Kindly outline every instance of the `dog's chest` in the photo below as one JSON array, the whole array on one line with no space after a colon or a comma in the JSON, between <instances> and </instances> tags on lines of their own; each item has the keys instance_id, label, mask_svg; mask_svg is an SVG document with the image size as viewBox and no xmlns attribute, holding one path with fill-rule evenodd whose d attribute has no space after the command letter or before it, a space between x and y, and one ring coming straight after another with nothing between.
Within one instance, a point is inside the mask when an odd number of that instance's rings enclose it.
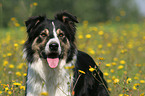
<instances>
[{"instance_id":1,"label":"dog's chest","mask_svg":"<svg viewBox=\"0 0 145 96\"><path fill-rule=\"evenodd\" d=\"M70 96L71 91L70 88L71 83L73 75L72 76L72 71L68 70L67 70L63 67L67 64L65 64L65 60L62 60L59 65L60 66L54 69L50 68L47 63L42 61L43 60L38 60L37 64L36 62L35 65L36 66L32 66L30 67L36 71L32 73L36 73L34 74L30 74L33 75L34 78L36 77L37 79L36 83L37 82L40 82L41 84L40 83L38 89L39 87L41 91L42 90L41 92L48 92L49 96L63 96L68 95ZM28 75L30 73L29 71ZM34 76L35 74L36 76ZM29 79L31 79L30 77ZM34 80L36 79L32 79Z\"/></svg>"}]
</instances>

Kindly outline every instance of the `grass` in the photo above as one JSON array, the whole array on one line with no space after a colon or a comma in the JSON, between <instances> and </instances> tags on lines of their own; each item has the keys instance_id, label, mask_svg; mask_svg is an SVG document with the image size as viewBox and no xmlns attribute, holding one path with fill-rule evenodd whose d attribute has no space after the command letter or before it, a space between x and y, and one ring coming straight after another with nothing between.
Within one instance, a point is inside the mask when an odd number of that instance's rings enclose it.
<instances>
[{"instance_id":1,"label":"grass","mask_svg":"<svg viewBox=\"0 0 145 96\"><path fill-rule=\"evenodd\" d=\"M76 34L77 41L77 45L78 49L86 52L91 55L94 59L96 63L103 72L104 76L107 81L109 86L109 90L111 91L111 96L145 96L144 94L145 90L145 64L144 60L145 56L145 23L137 24L124 24L108 22L104 23L100 23L95 25L88 24L88 22L84 20L83 24L79 25L78 24L77 36ZM26 38L26 28L15 23L13 27L1 30L0 37L1 42L0 43L0 77L1 75L0 82L0 96L23 96L25 92L25 79L27 66L26 61L22 58L23 52L22 54L22 49L24 42Z\"/></svg>"}]
</instances>

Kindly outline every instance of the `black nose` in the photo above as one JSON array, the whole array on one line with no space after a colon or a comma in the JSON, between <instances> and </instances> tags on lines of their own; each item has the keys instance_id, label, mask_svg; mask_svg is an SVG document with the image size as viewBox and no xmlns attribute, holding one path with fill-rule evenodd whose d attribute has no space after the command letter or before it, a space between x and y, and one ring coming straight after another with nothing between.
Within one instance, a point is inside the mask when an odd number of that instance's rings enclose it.
<instances>
[{"instance_id":1,"label":"black nose","mask_svg":"<svg viewBox=\"0 0 145 96\"><path fill-rule=\"evenodd\" d=\"M50 51L57 51L58 49L58 44L56 43L52 43L49 45Z\"/></svg>"}]
</instances>

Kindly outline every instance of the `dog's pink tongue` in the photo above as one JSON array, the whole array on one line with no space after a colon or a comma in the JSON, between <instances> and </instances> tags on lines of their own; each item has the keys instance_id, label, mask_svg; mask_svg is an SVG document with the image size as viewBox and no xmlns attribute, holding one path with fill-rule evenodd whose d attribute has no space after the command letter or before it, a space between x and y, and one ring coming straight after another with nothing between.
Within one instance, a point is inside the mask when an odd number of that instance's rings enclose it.
<instances>
[{"instance_id":1,"label":"dog's pink tongue","mask_svg":"<svg viewBox=\"0 0 145 96\"><path fill-rule=\"evenodd\" d=\"M47 61L50 67L52 68L56 68L57 67L59 62L59 58L47 58Z\"/></svg>"}]
</instances>

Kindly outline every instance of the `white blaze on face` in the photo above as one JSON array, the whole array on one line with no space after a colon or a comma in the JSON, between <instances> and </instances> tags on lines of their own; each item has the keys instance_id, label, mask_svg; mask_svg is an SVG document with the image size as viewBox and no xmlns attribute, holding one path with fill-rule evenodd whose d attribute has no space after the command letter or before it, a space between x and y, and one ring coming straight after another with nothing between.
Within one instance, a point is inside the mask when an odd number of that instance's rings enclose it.
<instances>
[{"instance_id":1,"label":"white blaze on face","mask_svg":"<svg viewBox=\"0 0 145 96\"><path fill-rule=\"evenodd\" d=\"M51 52L50 51L49 45L52 43L57 43L59 45L58 48L58 53L61 54L61 50L60 43L59 39L58 39L55 27L54 22L52 22L53 30L53 32L54 38L50 39L47 43L45 49L45 51L47 54Z\"/></svg>"},{"instance_id":2,"label":"white blaze on face","mask_svg":"<svg viewBox=\"0 0 145 96\"><path fill-rule=\"evenodd\" d=\"M60 43L59 39L58 39L55 27L54 22L52 22L53 30L53 32L54 38L50 39L47 43L45 49L46 54L52 53L51 52L49 46L49 45L53 43L57 43L59 45L58 48L58 54L60 55L61 54L61 50ZM47 61L50 67L52 68L56 68L57 67L59 62L59 58L58 57L54 58L48 58L47 56Z\"/></svg>"}]
</instances>

